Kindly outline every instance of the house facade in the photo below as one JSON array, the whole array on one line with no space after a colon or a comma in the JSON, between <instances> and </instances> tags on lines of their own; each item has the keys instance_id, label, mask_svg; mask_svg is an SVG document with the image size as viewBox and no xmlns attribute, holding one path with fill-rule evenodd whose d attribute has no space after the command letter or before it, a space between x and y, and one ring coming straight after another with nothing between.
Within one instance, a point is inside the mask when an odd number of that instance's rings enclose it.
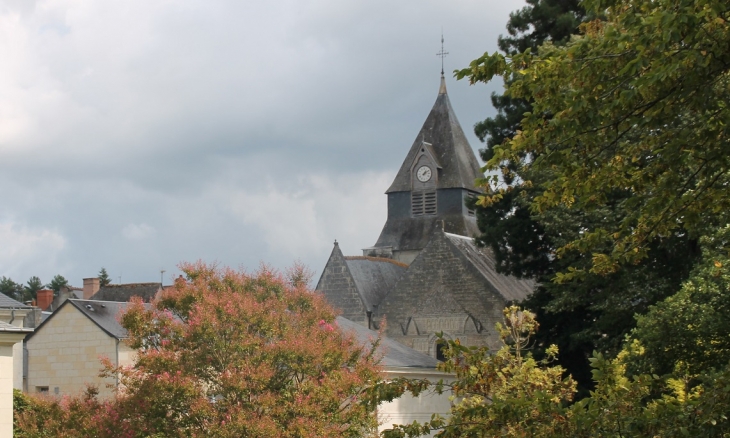
<instances>
[{"instance_id":1,"label":"house facade","mask_svg":"<svg viewBox=\"0 0 730 438\"><path fill-rule=\"evenodd\" d=\"M130 365L134 361L134 350L125 345L126 331L119 323L117 317L126 308L127 303L108 301L68 299L26 339L28 369L27 392L61 395L68 394L77 394L85 390L87 385L95 385L102 397L111 396L117 383L115 378L99 378L99 373L102 368L101 357L107 357L114 366Z\"/></svg>"}]
</instances>

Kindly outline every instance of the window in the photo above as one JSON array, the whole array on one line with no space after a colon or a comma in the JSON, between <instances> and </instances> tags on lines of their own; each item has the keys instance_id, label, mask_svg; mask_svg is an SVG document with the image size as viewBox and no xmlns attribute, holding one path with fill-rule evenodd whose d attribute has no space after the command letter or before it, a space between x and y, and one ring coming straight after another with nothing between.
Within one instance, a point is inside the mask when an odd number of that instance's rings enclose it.
<instances>
[{"instance_id":1,"label":"window","mask_svg":"<svg viewBox=\"0 0 730 438\"><path fill-rule=\"evenodd\" d=\"M475 210L470 208L471 204L476 196L475 195L474 193L468 192L467 195L467 200L468 204L467 211L468 216L475 216Z\"/></svg>"},{"instance_id":2,"label":"window","mask_svg":"<svg viewBox=\"0 0 730 438\"><path fill-rule=\"evenodd\" d=\"M415 191L411 193L412 216L435 215L437 210L436 195L435 189L430 191Z\"/></svg>"},{"instance_id":3,"label":"window","mask_svg":"<svg viewBox=\"0 0 730 438\"><path fill-rule=\"evenodd\" d=\"M44 394L48 394L49 392L49 387L47 386L37 386L36 388L36 392Z\"/></svg>"},{"instance_id":4,"label":"window","mask_svg":"<svg viewBox=\"0 0 730 438\"><path fill-rule=\"evenodd\" d=\"M437 343L436 348L436 358L437 360L442 362L446 361L446 359L445 352L448 347L445 343Z\"/></svg>"}]
</instances>

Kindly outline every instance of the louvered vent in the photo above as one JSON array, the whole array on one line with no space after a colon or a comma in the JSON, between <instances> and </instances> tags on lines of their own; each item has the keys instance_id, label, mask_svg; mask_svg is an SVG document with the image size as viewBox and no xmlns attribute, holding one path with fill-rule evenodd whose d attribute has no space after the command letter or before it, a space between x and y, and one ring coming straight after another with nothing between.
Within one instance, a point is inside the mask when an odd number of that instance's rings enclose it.
<instances>
[{"instance_id":1,"label":"louvered vent","mask_svg":"<svg viewBox=\"0 0 730 438\"><path fill-rule=\"evenodd\" d=\"M411 193L412 216L435 215L437 210L436 197L436 190L430 191L415 191Z\"/></svg>"}]
</instances>

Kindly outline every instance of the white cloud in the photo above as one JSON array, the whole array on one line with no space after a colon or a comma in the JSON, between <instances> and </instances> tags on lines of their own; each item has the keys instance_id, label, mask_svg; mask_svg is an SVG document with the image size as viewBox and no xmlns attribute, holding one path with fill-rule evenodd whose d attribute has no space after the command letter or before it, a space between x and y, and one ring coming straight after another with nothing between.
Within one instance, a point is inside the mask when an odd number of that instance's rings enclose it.
<instances>
[{"instance_id":1,"label":"white cloud","mask_svg":"<svg viewBox=\"0 0 730 438\"><path fill-rule=\"evenodd\" d=\"M0 222L0 275L11 277L21 275L31 269L39 276L46 275L52 275L60 269L59 262L59 256L66 246L66 238L56 231L49 229L32 229L18 224L13 221ZM21 283L23 277L14 279Z\"/></svg>"},{"instance_id":2,"label":"white cloud","mask_svg":"<svg viewBox=\"0 0 730 438\"><path fill-rule=\"evenodd\" d=\"M239 191L231 195L229 203L232 212L246 224L251 225L263 235L269 252L286 254L294 258L306 259L315 254L319 255L330 251L334 239L339 239L351 251L358 255L361 246L365 247L375 243L380 229L384 223L387 205L383 190L388 184L390 176L386 173L365 172L338 176L309 174L301 175L294 187L281 187L270 183L262 192Z\"/></svg>"},{"instance_id":3,"label":"white cloud","mask_svg":"<svg viewBox=\"0 0 730 438\"><path fill-rule=\"evenodd\" d=\"M150 238L156 234L156 230L152 227L145 223L135 224L132 223L127 225L123 228L121 232L124 237L129 240L140 240Z\"/></svg>"}]
</instances>

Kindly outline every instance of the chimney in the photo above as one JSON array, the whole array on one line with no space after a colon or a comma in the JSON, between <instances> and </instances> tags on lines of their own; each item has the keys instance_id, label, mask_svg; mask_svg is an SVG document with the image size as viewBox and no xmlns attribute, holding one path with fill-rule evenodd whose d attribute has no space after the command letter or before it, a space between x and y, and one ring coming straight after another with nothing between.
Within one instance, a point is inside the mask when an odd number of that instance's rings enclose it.
<instances>
[{"instance_id":1,"label":"chimney","mask_svg":"<svg viewBox=\"0 0 730 438\"><path fill-rule=\"evenodd\" d=\"M83 299L87 300L97 292L100 288L100 282L99 278L83 278Z\"/></svg>"},{"instance_id":2,"label":"chimney","mask_svg":"<svg viewBox=\"0 0 730 438\"><path fill-rule=\"evenodd\" d=\"M53 290L47 289L44 289L37 291L37 305L43 312L49 307L52 302L54 297L53 294Z\"/></svg>"}]
</instances>

